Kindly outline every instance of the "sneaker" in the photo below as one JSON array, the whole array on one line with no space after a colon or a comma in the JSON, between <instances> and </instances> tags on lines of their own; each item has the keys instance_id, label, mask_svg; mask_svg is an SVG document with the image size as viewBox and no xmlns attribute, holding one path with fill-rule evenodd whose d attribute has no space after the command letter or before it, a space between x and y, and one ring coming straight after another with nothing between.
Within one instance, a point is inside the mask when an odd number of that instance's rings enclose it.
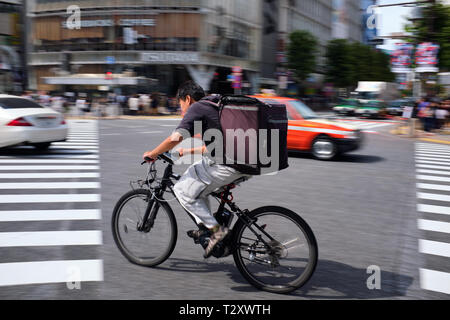
<instances>
[{"instance_id":1,"label":"sneaker","mask_svg":"<svg viewBox=\"0 0 450 320\"><path fill-rule=\"evenodd\" d=\"M212 234L208 243L208 245L205 250L204 257L205 258L209 258L217 244L225 238L229 232L229 229L226 227L220 226L217 231Z\"/></svg>"}]
</instances>

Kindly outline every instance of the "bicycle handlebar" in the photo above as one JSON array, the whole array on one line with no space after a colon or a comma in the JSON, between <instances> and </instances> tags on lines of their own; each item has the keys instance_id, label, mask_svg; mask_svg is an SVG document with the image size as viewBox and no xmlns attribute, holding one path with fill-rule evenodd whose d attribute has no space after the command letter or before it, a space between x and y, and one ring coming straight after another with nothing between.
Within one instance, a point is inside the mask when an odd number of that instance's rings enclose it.
<instances>
[{"instance_id":1,"label":"bicycle handlebar","mask_svg":"<svg viewBox=\"0 0 450 320\"><path fill-rule=\"evenodd\" d=\"M155 160L148 157L145 157L144 160L146 160L142 162L141 165L145 164L147 162L151 161L162 160L167 162L172 165L174 164L174 161L171 156L170 153L166 152L158 156Z\"/></svg>"}]
</instances>

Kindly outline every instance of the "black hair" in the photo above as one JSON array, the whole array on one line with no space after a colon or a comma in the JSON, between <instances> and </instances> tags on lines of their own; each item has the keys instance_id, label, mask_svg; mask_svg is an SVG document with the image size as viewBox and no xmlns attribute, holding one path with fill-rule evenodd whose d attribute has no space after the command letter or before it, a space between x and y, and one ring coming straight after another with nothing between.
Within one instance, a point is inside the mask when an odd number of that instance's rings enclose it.
<instances>
[{"instance_id":1,"label":"black hair","mask_svg":"<svg viewBox=\"0 0 450 320\"><path fill-rule=\"evenodd\" d=\"M190 96L194 101L198 101L205 97L205 93L203 89L203 88L193 81L190 80L182 84L179 88L177 94L177 99L180 100L180 99L185 100L187 96Z\"/></svg>"}]
</instances>

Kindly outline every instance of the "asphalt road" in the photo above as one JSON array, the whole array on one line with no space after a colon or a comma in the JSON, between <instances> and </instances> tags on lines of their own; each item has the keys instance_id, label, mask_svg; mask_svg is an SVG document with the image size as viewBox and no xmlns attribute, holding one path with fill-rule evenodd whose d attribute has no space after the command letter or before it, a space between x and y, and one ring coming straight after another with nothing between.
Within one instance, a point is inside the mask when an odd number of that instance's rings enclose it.
<instances>
[{"instance_id":1,"label":"asphalt road","mask_svg":"<svg viewBox=\"0 0 450 320\"><path fill-rule=\"evenodd\" d=\"M334 161L318 161L307 155L292 155L289 160L290 167L276 175L255 177L238 187L234 193L235 200L241 208L251 209L265 205L277 205L286 207L300 214L314 231L319 247L319 262L313 277L303 288L289 295L280 295L259 291L248 284L235 267L232 257L203 259L203 249L186 236L186 231L194 228L192 221L177 203L172 204L178 223L178 243L172 255L166 262L155 268L147 268L130 264L120 253L113 241L110 223L113 207L122 194L130 190L129 181L145 177L145 166L140 165L142 153L154 147L173 130L177 122L172 120L101 120L99 124L99 141L101 197L101 219L90 221L55 222L0 223L1 232L17 231L22 228L48 230L49 223L52 231L62 227L74 230L99 230L102 234L101 244L94 245L87 254L85 246L55 251L53 259L102 259L103 281L83 282L80 290L68 288L66 283L0 287L0 298L51 299L172 299L178 300L201 299L220 299L231 300L256 299L448 299L447 295L421 289L419 271L427 262L425 256L418 252L418 241L423 235L417 226L418 214L416 209L415 142L387 134L388 127L377 127L378 133L367 133L365 145L361 149L343 156ZM13 262L32 255L47 255L47 249L14 251L2 248L2 262ZM369 289L367 283L375 268L381 270L379 288ZM441 260L441 270L449 272L447 260ZM176 166L177 173L183 173L187 165ZM12 157L23 157L23 153L16 151ZM0 210L12 210L8 205ZM7 157L6 150L0 156Z\"/></svg>"}]
</instances>

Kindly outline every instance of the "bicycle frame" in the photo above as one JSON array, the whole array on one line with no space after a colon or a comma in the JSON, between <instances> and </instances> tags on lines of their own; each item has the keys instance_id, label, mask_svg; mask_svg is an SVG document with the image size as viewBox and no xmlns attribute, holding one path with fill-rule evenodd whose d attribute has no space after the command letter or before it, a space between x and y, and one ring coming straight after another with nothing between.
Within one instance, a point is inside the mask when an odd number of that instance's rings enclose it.
<instances>
[{"instance_id":1,"label":"bicycle frame","mask_svg":"<svg viewBox=\"0 0 450 320\"><path fill-rule=\"evenodd\" d=\"M149 232L153 225L159 208L159 202L163 201L163 196L168 188L173 195L173 189L174 183L171 179L178 180L182 177L173 173L173 163L171 159L166 156L161 159L169 164L166 167L160 184L154 188L154 190L150 199L148 199L148 203L142 222L138 227L138 231ZM220 198L219 207L217 213L221 214L227 205L231 212L239 218L246 226L249 230L253 232L260 242L262 242L267 248L272 248L253 227L254 226L269 239L272 241L274 240L264 229L265 226L260 226L256 223L257 219L250 219L248 216L249 211L247 209L242 210L233 202L233 198L231 190L237 186L233 183L223 187L223 191L215 192L211 193L212 196L219 200ZM149 188L151 188L148 177L150 173L151 167L150 165L145 185L146 183ZM197 226L200 227L192 216L189 213L189 215Z\"/></svg>"}]
</instances>

